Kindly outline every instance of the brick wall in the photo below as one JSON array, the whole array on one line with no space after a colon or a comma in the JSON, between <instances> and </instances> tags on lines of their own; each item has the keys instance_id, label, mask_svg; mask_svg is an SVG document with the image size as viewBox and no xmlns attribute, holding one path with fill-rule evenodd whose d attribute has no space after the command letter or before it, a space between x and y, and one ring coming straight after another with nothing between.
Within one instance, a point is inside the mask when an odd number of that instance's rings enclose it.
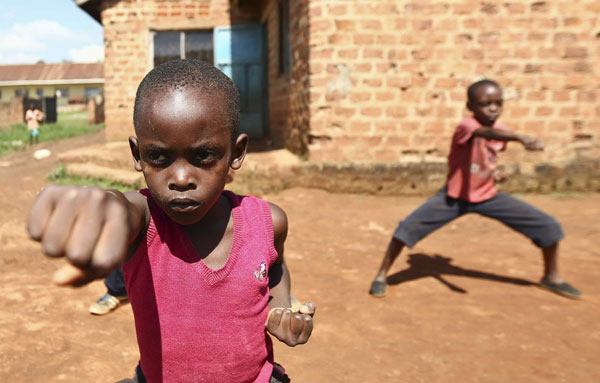
<instances>
[{"instance_id":1,"label":"brick wall","mask_svg":"<svg viewBox=\"0 0 600 383\"><path fill-rule=\"evenodd\" d=\"M494 78L504 86L507 100L502 122L514 130L543 137L548 147L544 153L527 153L516 144L510 145L502 161L536 163L599 156L600 102L600 4L597 0L567 1L410 1L290 0L290 33L292 60L290 74L278 74L278 33L277 0L241 1L242 8L230 7L230 0L178 0L162 1L104 0L101 5L105 39L105 83L107 136L109 140L123 140L133 132L132 115L135 90L143 77L152 66L149 50L152 30L185 29L211 29L215 26L262 22L267 24L269 51L269 114L270 136L275 148L283 146L313 161L382 163L439 160L447 155L451 135L458 120L465 114L465 86L484 76Z\"/></svg>"},{"instance_id":2,"label":"brick wall","mask_svg":"<svg viewBox=\"0 0 600 383\"><path fill-rule=\"evenodd\" d=\"M309 47L308 0L290 0L290 39L291 67L288 73L279 74L279 33L278 0L269 0L263 8L263 23L267 25L268 55L269 121L269 134L273 147L278 148L284 146L293 152L304 156L307 152L307 140L310 123L309 118Z\"/></svg>"},{"instance_id":3,"label":"brick wall","mask_svg":"<svg viewBox=\"0 0 600 383\"><path fill-rule=\"evenodd\" d=\"M211 29L217 26L258 22L259 15L255 8L250 9L233 7L231 12L229 0L180 0L160 1L106 0L101 3L101 16L104 29L105 51L105 106L106 134L108 140L123 140L133 133L133 106L137 87L144 76L153 66L150 51L152 30L178 30Z\"/></svg>"},{"instance_id":4,"label":"brick wall","mask_svg":"<svg viewBox=\"0 0 600 383\"><path fill-rule=\"evenodd\" d=\"M310 31L310 131L307 138L310 160L317 161L401 162L407 160L423 160L425 155L443 157L447 155L450 139L456 124L467 112L464 107L466 85L484 76L493 78L504 86L506 101L502 121L513 130L543 137L546 142L546 150L542 153L525 152L518 144L509 145L508 153L502 156L503 161L543 162L568 161L583 156L599 157L600 108L600 2L596 0L568 1L389 1L311 0L309 5Z\"/></svg>"},{"instance_id":5,"label":"brick wall","mask_svg":"<svg viewBox=\"0 0 600 383\"><path fill-rule=\"evenodd\" d=\"M12 98L10 101L0 101L0 131L6 130L13 124L24 122L24 116L25 112L24 107L24 102L22 97Z\"/></svg>"},{"instance_id":6,"label":"brick wall","mask_svg":"<svg viewBox=\"0 0 600 383\"><path fill-rule=\"evenodd\" d=\"M279 26L278 13L278 4L277 0L270 0L265 7L263 21L266 25L266 30L268 45L267 59L268 61L268 86L269 108L269 121L270 139L274 147L281 147L285 145L285 139L287 130L287 119L289 112L290 95L288 91L290 80L289 74L280 74L278 69L279 67L279 56L278 51L279 37L278 30Z\"/></svg>"}]
</instances>

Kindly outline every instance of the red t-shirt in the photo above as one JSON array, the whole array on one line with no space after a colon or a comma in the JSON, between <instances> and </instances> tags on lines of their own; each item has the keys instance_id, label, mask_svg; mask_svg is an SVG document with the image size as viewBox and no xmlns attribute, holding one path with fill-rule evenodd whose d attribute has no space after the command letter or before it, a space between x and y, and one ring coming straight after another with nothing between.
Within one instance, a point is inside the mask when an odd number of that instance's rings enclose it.
<instances>
[{"instance_id":1,"label":"red t-shirt","mask_svg":"<svg viewBox=\"0 0 600 383\"><path fill-rule=\"evenodd\" d=\"M251 196L241 197L227 191L223 192L232 203L233 229L233 244L226 264L219 270L209 269L199 257L191 241L181 226L172 221L154 201L146 188L140 192L149 200L151 219L146 236L131 259L122 265L127 289L133 309L142 369L149 383L231 382L240 383L268 383L273 369L273 352L271 340L264 327L268 314L269 286L268 270L278 257L273 244L273 227L269 204Z\"/></svg>"},{"instance_id":2,"label":"red t-shirt","mask_svg":"<svg viewBox=\"0 0 600 383\"><path fill-rule=\"evenodd\" d=\"M494 172L496 168L497 153L506 148L506 141L490 140L480 137L471 136L475 130L482 126L474 117L467 117L460 122L454 133L448 160L447 195L450 197L476 203L484 201L494 197L497 193L494 182ZM494 125L493 129L508 129L503 125Z\"/></svg>"}]
</instances>

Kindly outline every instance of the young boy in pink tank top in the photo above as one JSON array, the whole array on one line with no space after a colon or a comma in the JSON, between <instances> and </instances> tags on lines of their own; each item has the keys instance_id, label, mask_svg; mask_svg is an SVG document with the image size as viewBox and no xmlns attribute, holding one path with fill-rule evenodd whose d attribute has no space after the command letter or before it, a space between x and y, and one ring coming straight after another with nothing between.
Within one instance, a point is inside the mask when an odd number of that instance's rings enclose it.
<instances>
[{"instance_id":1,"label":"young boy in pink tank top","mask_svg":"<svg viewBox=\"0 0 600 383\"><path fill-rule=\"evenodd\" d=\"M283 258L283 248L287 233L287 217L280 207L250 196L239 196L224 190L229 170L241 168L248 144L248 135L238 133L240 114L239 93L230 79L211 65L197 60L175 60L156 67L141 82L136 95L134 111L135 134L129 140L136 171L142 171L149 189L125 193L97 188L48 186L38 196L30 212L28 230L32 238L41 242L45 253L52 257L67 257L67 264L55 273L54 282L59 285L79 286L106 275L122 263L126 285L134 314L140 357L135 379L139 382L250 382L265 383L290 381L274 361L270 334L289 346L307 343L313 328L314 303L308 302L295 313L290 308L290 276Z\"/></svg>"},{"instance_id":2,"label":"young boy in pink tank top","mask_svg":"<svg viewBox=\"0 0 600 383\"><path fill-rule=\"evenodd\" d=\"M544 272L539 286L569 298L577 299L581 298L581 292L565 281L560 275L558 269L558 245L564 234L559 223L555 219L536 208L505 193L498 192L494 185L500 176L496 170L497 153L503 150L509 141L519 142L528 150L543 150L543 141L539 138L513 133L504 126L495 123L502 113L503 101L502 90L499 84L486 78L473 84L467 90L467 107L474 115L463 119L455 130L448 159L448 173L446 186L412 213L399 224L393 235L376 276L370 287L370 294L376 297L385 297L387 290L387 274L393 263L405 246L412 248L417 242L449 222L467 213L476 213L498 220L529 238L541 251L544 263Z\"/></svg>"}]
</instances>

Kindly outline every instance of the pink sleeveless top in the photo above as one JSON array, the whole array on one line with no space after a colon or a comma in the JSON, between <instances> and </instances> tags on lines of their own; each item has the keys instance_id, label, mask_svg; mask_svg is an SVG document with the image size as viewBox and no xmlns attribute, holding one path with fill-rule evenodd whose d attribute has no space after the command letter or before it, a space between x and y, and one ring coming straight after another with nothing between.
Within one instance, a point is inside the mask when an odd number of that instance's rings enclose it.
<instances>
[{"instance_id":1,"label":"pink sleeveless top","mask_svg":"<svg viewBox=\"0 0 600 383\"><path fill-rule=\"evenodd\" d=\"M240 197L228 191L223 192L231 201L233 222L233 244L226 264L219 271L208 268L200 258L182 227L171 220L154 201L148 190L139 191L147 198L151 213L151 218L146 237L130 260L123 265L125 281L134 314L142 370L149 383L174 382L243 383L247 382L268 383L272 372L273 353L271 340L265 329L265 323L269 309L268 269L278 257L273 244L273 227L270 209L266 202L251 196Z\"/></svg>"}]
</instances>

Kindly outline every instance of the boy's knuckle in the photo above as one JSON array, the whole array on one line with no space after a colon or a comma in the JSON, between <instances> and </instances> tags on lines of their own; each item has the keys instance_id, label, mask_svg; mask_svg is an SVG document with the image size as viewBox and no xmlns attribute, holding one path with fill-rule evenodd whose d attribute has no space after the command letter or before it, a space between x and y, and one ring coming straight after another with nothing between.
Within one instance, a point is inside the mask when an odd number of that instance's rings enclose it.
<instances>
[{"instance_id":1,"label":"boy's knuckle","mask_svg":"<svg viewBox=\"0 0 600 383\"><path fill-rule=\"evenodd\" d=\"M48 184L50 185L46 185L42 190L41 193L50 193L58 191L64 188L64 186L57 185L53 184Z\"/></svg>"},{"instance_id":2,"label":"boy's knuckle","mask_svg":"<svg viewBox=\"0 0 600 383\"><path fill-rule=\"evenodd\" d=\"M72 203L76 201L80 195L80 193L78 189L74 187L68 187L64 192L62 195L62 199L64 199L66 203Z\"/></svg>"},{"instance_id":3,"label":"boy's knuckle","mask_svg":"<svg viewBox=\"0 0 600 383\"><path fill-rule=\"evenodd\" d=\"M96 256L92 258L91 263L92 268L93 268L97 270L108 270L113 264L113 263L109 257L103 256Z\"/></svg>"},{"instance_id":4,"label":"boy's knuckle","mask_svg":"<svg viewBox=\"0 0 600 383\"><path fill-rule=\"evenodd\" d=\"M93 202L97 203L101 202L106 199L107 199L107 193L102 189L98 187L93 187L88 189L89 199Z\"/></svg>"},{"instance_id":5,"label":"boy's knuckle","mask_svg":"<svg viewBox=\"0 0 600 383\"><path fill-rule=\"evenodd\" d=\"M75 250L72 250L67 252L66 256L69 260L72 263L77 266L82 267L87 265L89 257L89 254L87 254L79 249Z\"/></svg>"},{"instance_id":6,"label":"boy's knuckle","mask_svg":"<svg viewBox=\"0 0 600 383\"><path fill-rule=\"evenodd\" d=\"M58 197L56 196L60 196L60 193L63 187L61 186L55 185L49 184L51 185L47 185L41 189L37 196L38 200L42 200L54 199Z\"/></svg>"},{"instance_id":7,"label":"boy's knuckle","mask_svg":"<svg viewBox=\"0 0 600 383\"><path fill-rule=\"evenodd\" d=\"M34 240L39 241L41 238L41 231L39 227L36 222L28 222L27 228L27 232L30 238Z\"/></svg>"},{"instance_id":8,"label":"boy's knuckle","mask_svg":"<svg viewBox=\"0 0 600 383\"><path fill-rule=\"evenodd\" d=\"M58 257L62 255L62 250L60 246L54 241L50 241L46 240L43 244L43 249L45 254L50 257Z\"/></svg>"}]
</instances>

